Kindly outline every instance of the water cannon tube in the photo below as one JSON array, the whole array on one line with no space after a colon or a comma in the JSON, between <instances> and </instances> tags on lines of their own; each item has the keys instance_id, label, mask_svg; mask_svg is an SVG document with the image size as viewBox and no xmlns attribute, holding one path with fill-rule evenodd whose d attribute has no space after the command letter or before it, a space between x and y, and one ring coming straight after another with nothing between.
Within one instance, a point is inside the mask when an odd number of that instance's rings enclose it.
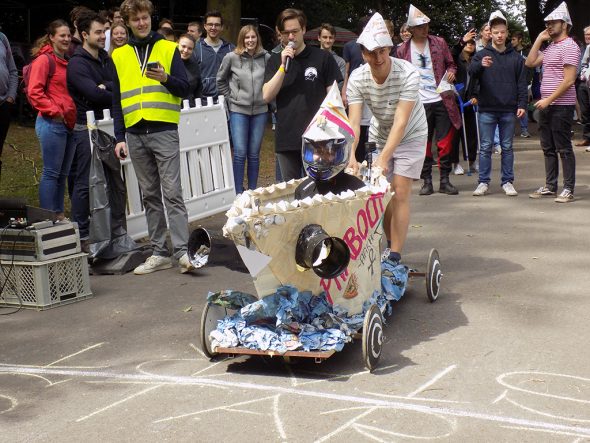
<instances>
[{"instance_id":1,"label":"water cannon tube","mask_svg":"<svg viewBox=\"0 0 590 443\"><path fill-rule=\"evenodd\" d=\"M341 238L329 236L323 229L321 225L315 224L311 224L304 227L301 231L297 241L295 253L295 258L297 265L305 269L312 269L316 275L322 278L329 279L335 278L345 271L350 261L350 252L348 246Z\"/></svg>"}]
</instances>

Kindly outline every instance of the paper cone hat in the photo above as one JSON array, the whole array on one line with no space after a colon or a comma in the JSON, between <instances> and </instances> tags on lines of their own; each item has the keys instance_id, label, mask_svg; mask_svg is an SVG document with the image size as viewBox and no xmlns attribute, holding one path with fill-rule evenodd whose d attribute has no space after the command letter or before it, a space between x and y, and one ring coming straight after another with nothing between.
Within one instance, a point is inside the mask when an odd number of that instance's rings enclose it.
<instances>
[{"instance_id":1,"label":"paper cone hat","mask_svg":"<svg viewBox=\"0 0 590 443\"><path fill-rule=\"evenodd\" d=\"M493 21L503 21L507 26L507 22L508 23L506 18L502 13L501 11L497 10L490 15L490 17L488 23L491 27Z\"/></svg>"},{"instance_id":2,"label":"paper cone hat","mask_svg":"<svg viewBox=\"0 0 590 443\"><path fill-rule=\"evenodd\" d=\"M564 1L560 5L547 16L545 17L544 21L557 20L561 20L568 24L568 25L572 26L572 23L567 5Z\"/></svg>"},{"instance_id":3,"label":"paper cone hat","mask_svg":"<svg viewBox=\"0 0 590 443\"><path fill-rule=\"evenodd\" d=\"M411 4L410 5L407 24L411 27L415 26L419 26L430 22L430 19L422 12L417 8Z\"/></svg>"},{"instance_id":4,"label":"paper cone hat","mask_svg":"<svg viewBox=\"0 0 590 443\"><path fill-rule=\"evenodd\" d=\"M312 141L320 141L332 139L345 139L350 143L354 138L354 132L351 126L343 104L340 92L337 84L335 81L321 105L318 111L303 134L303 137Z\"/></svg>"},{"instance_id":5,"label":"paper cone hat","mask_svg":"<svg viewBox=\"0 0 590 443\"><path fill-rule=\"evenodd\" d=\"M388 30L382 17L379 13L375 13L370 19L357 40L357 43L363 45L367 50L372 51L377 48L382 47L392 47L393 43L388 31Z\"/></svg>"}]
</instances>

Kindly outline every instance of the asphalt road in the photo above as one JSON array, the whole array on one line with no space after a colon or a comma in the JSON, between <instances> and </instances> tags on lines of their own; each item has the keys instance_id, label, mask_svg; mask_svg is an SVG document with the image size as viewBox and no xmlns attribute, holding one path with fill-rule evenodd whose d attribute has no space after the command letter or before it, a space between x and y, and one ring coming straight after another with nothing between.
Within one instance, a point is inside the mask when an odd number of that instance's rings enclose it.
<instances>
[{"instance_id":1,"label":"asphalt road","mask_svg":"<svg viewBox=\"0 0 590 443\"><path fill-rule=\"evenodd\" d=\"M210 361L198 350L200 313L208 290L232 288L254 293L250 275L219 266L206 268L191 275L180 275L174 268L145 276L91 276L93 298L42 312L26 310L0 318L0 442L229 441L352 442L429 440L445 442L590 442L590 321L588 223L590 200L590 155L578 150L577 201L561 205L549 200L531 200L526 195L544 183L543 161L537 139L516 139L516 187L519 197L505 197L499 186L499 156L495 155L491 195L472 198L477 176L458 176L451 179L461 192L458 196L435 195L419 198L416 183L411 224L404 261L414 267L424 268L430 247L439 249L444 273L441 295L433 305L427 301L423 280L413 280L405 297L394 305L393 315L387 319L386 341L378 370L371 374L363 368L360 343L353 343L322 364L307 360L288 365L279 358L236 357ZM204 221L207 227L221 226L222 216Z\"/></svg>"}]
</instances>

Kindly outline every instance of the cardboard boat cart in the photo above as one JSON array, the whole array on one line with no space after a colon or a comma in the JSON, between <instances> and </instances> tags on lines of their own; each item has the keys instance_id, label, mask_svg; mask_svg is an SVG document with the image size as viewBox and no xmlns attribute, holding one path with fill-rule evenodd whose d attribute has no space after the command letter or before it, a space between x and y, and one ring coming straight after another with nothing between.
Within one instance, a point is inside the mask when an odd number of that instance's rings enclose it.
<instances>
[{"instance_id":1,"label":"cardboard boat cart","mask_svg":"<svg viewBox=\"0 0 590 443\"><path fill-rule=\"evenodd\" d=\"M227 316L232 315L235 311L213 304L207 303L202 312L200 333L201 341L201 349L209 359L219 355L235 356L240 355L276 356L281 357L288 363L294 358L313 358L317 364L329 358L337 351L333 350L327 351L288 351L283 354L272 351L265 351L249 349L244 347L235 347L229 348L221 347L211 348L209 334L217 328L217 322ZM353 339L362 339L362 356L364 364L369 370L373 370L377 367L380 357L384 340L383 321L386 305L382 311L377 305L373 304L368 310L365 315L362 329L353 334ZM430 302L435 302L439 295L442 274L440 258L436 249L432 249L428 257L427 272L409 271L409 278L425 277L426 294Z\"/></svg>"},{"instance_id":2,"label":"cardboard boat cart","mask_svg":"<svg viewBox=\"0 0 590 443\"><path fill-rule=\"evenodd\" d=\"M273 357L282 357L287 363L296 358L312 358L319 363L331 357L337 350L321 351L289 351L282 353L275 351L266 351L251 349L244 347L212 347L209 336L211 332L217 328L218 321L229 315L233 315L236 311L231 309L207 302L202 312L200 330L200 340L201 348L205 355L210 358L220 355L234 356L241 355L255 355ZM352 334L353 340L362 339L363 363L371 371L377 367L381 353L384 340L383 318L387 308L387 303L381 308L376 304L372 304L365 313L362 328ZM440 257L436 249L432 249L429 254L425 273L410 269L408 282L418 277L425 277L426 294L430 302L434 302L439 297L442 274ZM372 276L368 274L367 268L358 267L356 271L359 282L366 282L373 279L373 286L359 288L357 299L357 306L368 300L377 286L375 283L377 280L381 291L381 273ZM298 223L294 229L300 229L307 221L302 219L301 214L295 214L290 218L289 210L297 211L296 204L289 207L283 206L285 217L281 224L285 223L281 228L291 223ZM382 192L378 195L379 188L374 188L369 192L359 193L351 198L357 200L356 207L360 207L376 195L380 197L387 194ZM272 189L267 193L272 195L276 202L276 193L283 194L278 196L284 199L290 188L298 185L294 183L282 184L284 188ZM264 202L264 189L254 191L246 191L257 195L250 195L251 199L259 205ZM378 252L382 233L375 230L367 233L366 238L374 234L378 240L368 244ZM272 293L272 290L263 287L259 280L265 280L259 276L254 282L259 295ZM276 267L280 269L286 269L285 262L296 254L290 249L287 254L280 258L282 266ZM332 215L339 210L338 204L343 203L344 200L335 202L329 196L330 210ZM224 235L233 239L238 246L240 241L224 227ZM294 282L293 286L297 288L311 288L309 283ZM292 279L284 278L280 281L292 281L305 273L300 272L292 274ZM346 224L347 217L329 217L336 219L335 223ZM240 221L246 218L238 211L233 213ZM265 245L261 242L255 246L264 252ZM354 204L348 206L345 211L355 210ZM306 210L306 214L313 209L314 205L310 204ZM271 233L269 237L271 244L276 244ZM325 203L318 196L319 206ZM231 222L232 210L229 210L228 217ZM310 220L317 221L317 216L312 215ZM233 231L243 233L244 229L236 229ZM336 227L330 230L326 229L331 235ZM314 274L310 268L306 275ZM273 209L270 204L264 207ZM265 212L272 215L273 210ZM214 255L214 250L210 250L211 255ZM267 268L272 268L272 262ZM270 275L267 279L273 281ZM275 284L274 288L280 286ZM387 204L388 199L383 203ZM253 245L249 245L251 250ZM348 199L345 203L349 203Z\"/></svg>"}]
</instances>

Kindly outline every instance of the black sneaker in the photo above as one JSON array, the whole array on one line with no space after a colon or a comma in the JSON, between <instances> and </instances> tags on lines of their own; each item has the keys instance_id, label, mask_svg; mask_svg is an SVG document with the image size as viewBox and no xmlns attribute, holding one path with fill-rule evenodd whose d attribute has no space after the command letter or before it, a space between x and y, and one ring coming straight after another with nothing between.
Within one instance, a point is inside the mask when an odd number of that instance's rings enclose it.
<instances>
[{"instance_id":1,"label":"black sneaker","mask_svg":"<svg viewBox=\"0 0 590 443\"><path fill-rule=\"evenodd\" d=\"M457 195L459 192L457 188L452 185L449 181L440 182L439 193L443 193L449 195Z\"/></svg>"}]
</instances>

